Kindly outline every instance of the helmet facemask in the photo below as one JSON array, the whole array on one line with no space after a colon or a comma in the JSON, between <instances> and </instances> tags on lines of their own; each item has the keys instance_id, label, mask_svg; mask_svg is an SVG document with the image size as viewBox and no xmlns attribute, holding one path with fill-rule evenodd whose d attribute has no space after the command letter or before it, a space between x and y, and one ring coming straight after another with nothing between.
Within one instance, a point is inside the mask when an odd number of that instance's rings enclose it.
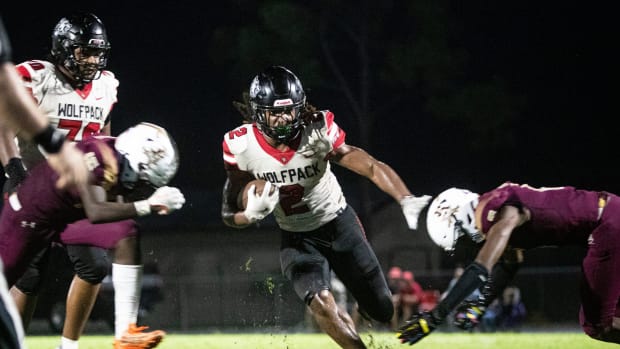
<instances>
[{"instance_id":1,"label":"helmet facemask","mask_svg":"<svg viewBox=\"0 0 620 349\"><path fill-rule=\"evenodd\" d=\"M249 99L254 119L260 131L265 135L279 143L286 143L295 138L303 126L302 114L306 103L306 97L300 81L291 71L281 66L271 66L256 76L252 81L249 92ZM273 114L280 114L279 118L275 119Z\"/></svg>"},{"instance_id":2,"label":"helmet facemask","mask_svg":"<svg viewBox=\"0 0 620 349\"><path fill-rule=\"evenodd\" d=\"M78 14L65 18L61 19L54 29L52 37L52 46L51 55L56 65L62 67L66 72L70 74L70 78L80 87L94 80L98 79L101 75L101 71L107 66L107 62L111 46L108 40L106 32L102 22L97 17L92 14Z\"/></svg>"},{"instance_id":3,"label":"helmet facemask","mask_svg":"<svg viewBox=\"0 0 620 349\"><path fill-rule=\"evenodd\" d=\"M257 106L254 106L255 114L255 120L261 132L280 143L286 143L297 136L303 124L301 116L303 106L298 105L293 107L265 108ZM278 114L277 119L282 119L287 123L272 124L274 116L273 114Z\"/></svg>"}]
</instances>

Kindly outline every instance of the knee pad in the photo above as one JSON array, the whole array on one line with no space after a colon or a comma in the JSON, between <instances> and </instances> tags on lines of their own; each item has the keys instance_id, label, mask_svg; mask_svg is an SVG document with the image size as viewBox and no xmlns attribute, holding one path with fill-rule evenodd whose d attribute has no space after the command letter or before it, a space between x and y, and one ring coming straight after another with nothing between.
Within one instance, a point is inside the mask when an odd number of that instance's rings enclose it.
<instances>
[{"instance_id":1,"label":"knee pad","mask_svg":"<svg viewBox=\"0 0 620 349\"><path fill-rule=\"evenodd\" d=\"M329 288L329 279L325 277L325 273L323 272L324 266L322 262L318 263L308 263L297 265L287 272L289 279L293 282L294 289L299 298L309 305L314 297L321 291Z\"/></svg>"},{"instance_id":2,"label":"knee pad","mask_svg":"<svg viewBox=\"0 0 620 349\"><path fill-rule=\"evenodd\" d=\"M371 306L365 307L359 305L359 311L366 319L371 318L377 321L382 323L386 323L390 322L393 316L394 312L394 306L391 297L381 297L376 303Z\"/></svg>"},{"instance_id":3,"label":"knee pad","mask_svg":"<svg viewBox=\"0 0 620 349\"><path fill-rule=\"evenodd\" d=\"M42 285L43 281L48 274L49 268L50 249L46 247L46 249L37 254L35 258L29 265L26 271L15 284L15 287L19 289L23 293L27 295L38 295Z\"/></svg>"},{"instance_id":4,"label":"knee pad","mask_svg":"<svg viewBox=\"0 0 620 349\"><path fill-rule=\"evenodd\" d=\"M67 245L67 251L69 258L73 265L75 273L83 280L92 284L99 284L104 279L111 267L111 263L108 257L107 250L98 247L83 245Z\"/></svg>"}]
</instances>

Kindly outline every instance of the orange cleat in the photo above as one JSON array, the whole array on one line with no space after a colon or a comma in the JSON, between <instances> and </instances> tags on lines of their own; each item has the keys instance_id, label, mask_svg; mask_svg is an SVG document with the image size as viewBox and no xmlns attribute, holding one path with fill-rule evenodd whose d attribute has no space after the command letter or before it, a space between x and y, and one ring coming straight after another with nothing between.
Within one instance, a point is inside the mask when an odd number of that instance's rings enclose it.
<instances>
[{"instance_id":1,"label":"orange cleat","mask_svg":"<svg viewBox=\"0 0 620 349\"><path fill-rule=\"evenodd\" d=\"M143 331L149 327L145 326L136 327L136 324L130 324L127 330L120 339L116 339L114 342L114 349L146 349L155 348L163 339L166 333L161 330L157 330L149 332L145 332Z\"/></svg>"}]
</instances>

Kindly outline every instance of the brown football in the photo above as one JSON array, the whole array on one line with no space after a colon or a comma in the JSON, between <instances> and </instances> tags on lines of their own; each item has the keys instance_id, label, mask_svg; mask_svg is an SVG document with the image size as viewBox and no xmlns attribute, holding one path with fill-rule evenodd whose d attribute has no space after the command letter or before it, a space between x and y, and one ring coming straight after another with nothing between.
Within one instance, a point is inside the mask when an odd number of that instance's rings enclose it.
<instances>
[{"instance_id":1,"label":"brown football","mask_svg":"<svg viewBox=\"0 0 620 349\"><path fill-rule=\"evenodd\" d=\"M256 186L255 192L257 196L261 194L267 181L260 179L254 179L246 184L244 187L239 193L237 200L237 205L242 211L247 207L248 195L248 191L252 184ZM271 192L273 192L276 187L272 185Z\"/></svg>"}]
</instances>

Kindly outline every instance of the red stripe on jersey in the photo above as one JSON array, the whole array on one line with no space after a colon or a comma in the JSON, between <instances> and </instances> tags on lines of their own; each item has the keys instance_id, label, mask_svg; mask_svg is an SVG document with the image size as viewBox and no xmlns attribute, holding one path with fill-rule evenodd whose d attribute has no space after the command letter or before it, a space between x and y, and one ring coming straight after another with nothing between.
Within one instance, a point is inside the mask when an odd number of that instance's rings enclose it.
<instances>
[{"instance_id":1,"label":"red stripe on jersey","mask_svg":"<svg viewBox=\"0 0 620 349\"><path fill-rule=\"evenodd\" d=\"M257 126L253 123L253 131L256 139L261 147L264 151L275 159L283 164L288 163L296 153L297 148L298 149L301 139L301 134L296 137L288 147L287 151L281 151L275 148L268 143L261 132L259 131Z\"/></svg>"},{"instance_id":2,"label":"red stripe on jersey","mask_svg":"<svg viewBox=\"0 0 620 349\"><path fill-rule=\"evenodd\" d=\"M330 135L334 132L336 132L336 136L332 144L333 148L336 149L341 146L345 142L345 138L346 134L334 121L334 115L331 111L327 111L325 116L327 129L327 134Z\"/></svg>"},{"instance_id":3,"label":"red stripe on jersey","mask_svg":"<svg viewBox=\"0 0 620 349\"><path fill-rule=\"evenodd\" d=\"M18 65L16 68L18 73L21 77L23 81L30 82L32 81L32 78L29 71L22 65Z\"/></svg>"},{"instance_id":4,"label":"red stripe on jersey","mask_svg":"<svg viewBox=\"0 0 620 349\"><path fill-rule=\"evenodd\" d=\"M230 149L225 140L222 143L223 153L223 157L226 158L226 156L234 158L234 156L230 150ZM236 166L236 164L229 162L228 162L224 160L225 164L230 165L232 165Z\"/></svg>"}]
</instances>

